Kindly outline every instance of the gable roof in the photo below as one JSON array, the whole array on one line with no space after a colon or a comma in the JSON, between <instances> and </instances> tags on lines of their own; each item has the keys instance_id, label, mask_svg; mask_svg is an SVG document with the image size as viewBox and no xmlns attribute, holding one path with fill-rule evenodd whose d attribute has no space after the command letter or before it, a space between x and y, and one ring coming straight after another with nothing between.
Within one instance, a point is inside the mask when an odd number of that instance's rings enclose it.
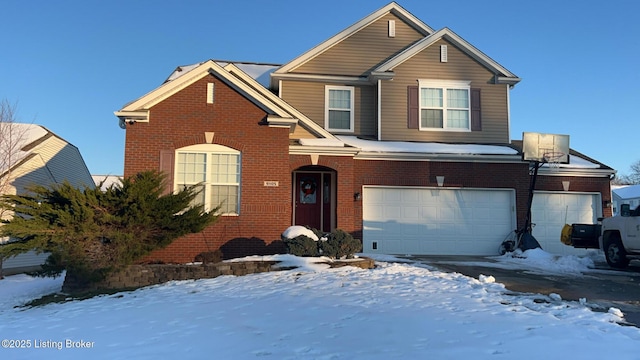
<instances>
[{"instance_id":1,"label":"gable roof","mask_svg":"<svg viewBox=\"0 0 640 360\"><path fill-rule=\"evenodd\" d=\"M420 40L386 62L381 65L372 72L375 75L391 72L394 68L403 63L441 39L445 39L453 44L465 53L492 71L496 76L495 83L505 83L514 85L520 81L518 77L502 66L478 49L459 36L450 29L446 27Z\"/></svg>"},{"instance_id":2,"label":"gable roof","mask_svg":"<svg viewBox=\"0 0 640 360\"><path fill-rule=\"evenodd\" d=\"M119 111L113 113L120 118L121 123L131 121L148 121L150 108L197 81L210 74L214 74L228 85L242 94L255 104L268 112L267 123L274 126L294 126L300 124L317 137L336 140L334 136L293 107L267 89L258 81L276 67L272 64L253 64L243 63L237 64L233 62L208 60L208 61L178 68L162 85L138 99L127 104ZM245 70L251 72L253 76L249 75Z\"/></svg>"},{"instance_id":3,"label":"gable roof","mask_svg":"<svg viewBox=\"0 0 640 360\"><path fill-rule=\"evenodd\" d=\"M11 134L13 145L5 143L0 148L0 178L9 179L10 187L23 189L32 183L46 185L45 181L56 183L67 181L76 186L94 186L88 169L78 148L41 125L18 123L0 123L0 133L6 141L7 134ZM40 175L32 175L41 170Z\"/></svg>"},{"instance_id":4,"label":"gable roof","mask_svg":"<svg viewBox=\"0 0 640 360\"><path fill-rule=\"evenodd\" d=\"M5 122L0 124L0 128L3 138L3 146L0 147L0 176L4 175L4 173L14 168L30 155L32 150L35 146L46 138L52 135L47 129L39 125L19 123L9 123ZM10 141L8 135L13 138ZM14 142L15 145L11 145L10 142Z\"/></svg>"},{"instance_id":5,"label":"gable roof","mask_svg":"<svg viewBox=\"0 0 640 360\"><path fill-rule=\"evenodd\" d=\"M370 24L389 13L392 13L405 21L419 32L427 36L435 31L426 24L407 11L395 2L392 2L379 9L330 38L311 49L284 65L273 73L280 74L289 72L311 60L320 54L361 30Z\"/></svg>"},{"instance_id":6,"label":"gable roof","mask_svg":"<svg viewBox=\"0 0 640 360\"><path fill-rule=\"evenodd\" d=\"M411 14L395 2L390 3L379 9L337 34L272 72L272 82L275 77L279 78L303 65L387 14L392 13L405 21L423 35L422 39L412 44L395 56L374 69L369 76L359 80L367 82L378 79L390 79L394 76L393 69L435 43L440 39L444 39L451 43L495 74L495 83L508 84L512 86L518 83L521 79L451 30L446 27L436 31ZM350 77L347 81L356 81ZM277 88L277 84L271 84Z\"/></svg>"},{"instance_id":7,"label":"gable roof","mask_svg":"<svg viewBox=\"0 0 640 360\"><path fill-rule=\"evenodd\" d=\"M228 72L221 66L213 60L209 60L194 67L190 67L187 72L178 77L164 83L160 86L138 99L125 105L121 110L113 113L123 121L148 121L150 108L173 95L206 76L213 74L267 112L285 119L289 119L292 124L296 121L287 112L264 97L261 91L251 87L239 80Z\"/></svg>"},{"instance_id":8,"label":"gable roof","mask_svg":"<svg viewBox=\"0 0 640 360\"><path fill-rule=\"evenodd\" d=\"M281 66L281 64L262 63L250 62L229 61L225 60L212 60L222 67L224 67L229 64L233 64L267 89L269 86L271 73ZM165 82L168 82L174 80L198 66L204 62L199 62L199 63L188 65L178 66Z\"/></svg>"},{"instance_id":9,"label":"gable roof","mask_svg":"<svg viewBox=\"0 0 640 360\"><path fill-rule=\"evenodd\" d=\"M622 200L640 198L640 185L628 185L630 186L625 186L614 188L612 188L612 192L616 195Z\"/></svg>"}]
</instances>

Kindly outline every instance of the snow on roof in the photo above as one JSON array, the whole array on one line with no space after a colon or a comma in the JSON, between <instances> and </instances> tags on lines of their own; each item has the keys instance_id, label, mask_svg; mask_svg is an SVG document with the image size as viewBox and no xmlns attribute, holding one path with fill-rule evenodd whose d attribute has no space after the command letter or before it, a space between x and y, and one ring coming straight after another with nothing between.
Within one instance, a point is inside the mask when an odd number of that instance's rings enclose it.
<instances>
[{"instance_id":1,"label":"snow on roof","mask_svg":"<svg viewBox=\"0 0 640 360\"><path fill-rule=\"evenodd\" d=\"M96 186L98 186L102 181L103 183L101 189L103 191L104 191L111 186L115 184L118 185L122 184L121 176L111 175L92 175L92 177Z\"/></svg>"},{"instance_id":2,"label":"snow on roof","mask_svg":"<svg viewBox=\"0 0 640 360\"><path fill-rule=\"evenodd\" d=\"M301 145L306 146L315 146L336 147L344 147L345 143L341 141L335 139L321 138L315 138L311 139L300 139L298 140Z\"/></svg>"},{"instance_id":3,"label":"snow on roof","mask_svg":"<svg viewBox=\"0 0 640 360\"><path fill-rule=\"evenodd\" d=\"M611 189L613 192L622 199L625 199L640 198L640 185L628 185L630 186L625 186Z\"/></svg>"},{"instance_id":4,"label":"snow on roof","mask_svg":"<svg viewBox=\"0 0 640 360\"><path fill-rule=\"evenodd\" d=\"M213 60L222 67L232 63L248 75L254 79L266 88L268 88L270 83L270 74L276 70L281 65L260 63L241 62L227 61L221 61ZM169 77L166 81L167 82L174 80L187 73L203 63L203 62L184 66L179 66Z\"/></svg>"},{"instance_id":5,"label":"snow on roof","mask_svg":"<svg viewBox=\"0 0 640 360\"><path fill-rule=\"evenodd\" d=\"M576 155L570 155L569 158L569 164L557 164L558 167L563 168L593 168L595 169L600 168L600 165L587 160ZM549 164L544 164L543 166L547 167L551 166Z\"/></svg>"},{"instance_id":6,"label":"snow on roof","mask_svg":"<svg viewBox=\"0 0 640 360\"><path fill-rule=\"evenodd\" d=\"M270 76L280 65L269 64L247 63L233 63L244 72L266 88L269 88L270 84ZM218 63L222 66L225 66L221 63Z\"/></svg>"},{"instance_id":7,"label":"snow on roof","mask_svg":"<svg viewBox=\"0 0 640 360\"><path fill-rule=\"evenodd\" d=\"M337 136L337 138L346 144L360 149L364 152L391 153L414 153L437 154L478 155L515 155L519 154L518 150L506 145L463 144L455 144L431 142L410 142L388 141L365 140L354 136ZM599 164L594 163L576 155L571 155L569 164L557 164L561 168L591 168L595 169L600 168ZM543 164L543 167L549 167L549 164Z\"/></svg>"},{"instance_id":8,"label":"snow on roof","mask_svg":"<svg viewBox=\"0 0 640 360\"><path fill-rule=\"evenodd\" d=\"M47 135L49 131L40 125L19 123L1 123L0 127L3 131L3 138L8 138L7 133L12 134L12 140L17 142L15 146L7 145L0 146L0 169L0 175L23 159L32 152L21 150L28 145ZM3 160L8 158L8 161Z\"/></svg>"},{"instance_id":9,"label":"snow on roof","mask_svg":"<svg viewBox=\"0 0 640 360\"><path fill-rule=\"evenodd\" d=\"M337 136L340 140L349 145L360 149L365 152L370 152L411 153L457 154L480 154L503 155L517 155L518 151L508 146L473 144L452 144L429 142L420 143L416 142L378 141L361 139L354 136Z\"/></svg>"}]
</instances>

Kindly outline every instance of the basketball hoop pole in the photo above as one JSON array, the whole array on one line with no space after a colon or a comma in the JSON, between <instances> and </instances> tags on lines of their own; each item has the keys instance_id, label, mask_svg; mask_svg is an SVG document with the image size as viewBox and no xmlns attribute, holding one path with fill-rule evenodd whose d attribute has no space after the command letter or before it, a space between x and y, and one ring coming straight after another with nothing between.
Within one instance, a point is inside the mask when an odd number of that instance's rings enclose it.
<instances>
[{"instance_id":1,"label":"basketball hoop pole","mask_svg":"<svg viewBox=\"0 0 640 360\"><path fill-rule=\"evenodd\" d=\"M531 222L532 218L532 202L539 168L543 166L546 163L550 165L556 161L560 157L564 155L563 153L559 152L552 152L548 153L544 153L542 158L542 162L538 160L530 161L530 169L533 165L533 174L530 180L530 184L528 198L528 205L524 228L521 233L527 233L531 234L532 230L531 228L532 224Z\"/></svg>"},{"instance_id":2,"label":"basketball hoop pole","mask_svg":"<svg viewBox=\"0 0 640 360\"><path fill-rule=\"evenodd\" d=\"M533 173L530 179L530 183L528 195L527 212L524 227L522 233L531 233L532 204L533 196L537 180L538 170L541 166L541 163L538 161L533 161L529 164L533 164Z\"/></svg>"},{"instance_id":3,"label":"basketball hoop pole","mask_svg":"<svg viewBox=\"0 0 640 360\"><path fill-rule=\"evenodd\" d=\"M539 169L546 163L549 167L551 171L556 171L559 167L559 163L568 163L569 145L569 135L523 132L522 143L522 159L529 162L529 175L531 176L528 196L527 211L524 226L516 230L517 234L517 247L524 251L529 249L540 248L539 244L532 234L532 203Z\"/></svg>"},{"instance_id":4,"label":"basketball hoop pole","mask_svg":"<svg viewBox=\"0 0 640 360\"><path fill-rule=\"evenodd\" d=\"M530 162L530 168L533 164L533 173L530 179L530 183L528 197L528 201L527 214L525 219L525 223L523 228L518 235L520 241L518 241L518 246L523 250L527 250L537 248L542 248L532 234L532 202L539 168L544 164L537 160Z\"/></svg>"}]
</instances>

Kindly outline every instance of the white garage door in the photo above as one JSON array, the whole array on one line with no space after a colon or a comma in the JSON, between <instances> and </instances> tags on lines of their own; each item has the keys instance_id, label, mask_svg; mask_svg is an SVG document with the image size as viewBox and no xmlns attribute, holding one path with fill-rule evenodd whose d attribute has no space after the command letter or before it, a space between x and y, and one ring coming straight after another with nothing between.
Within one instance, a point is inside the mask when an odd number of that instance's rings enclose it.
<instances>
[{"instance_id":1,"label":"white garage door","mask_svg":"<svg viewBox=\"0 0 640 360\"><path fill-rule=\"evenodd\" d=\"M475 255L497 255L500 245L506 236L516 228L514 209L514 192L510 190L419 188L409 187L372 187L363 188L363 252L388 254Z\"/></svg>"},{"instance_id":2,"label":"white garage door","mask_svg":"<svg viewBox=\"0 0 640 360\"><path fill-rule=\"evenodd\" d=\"M532 223L536 224L533 229L532 233L543 249L547 252L560 255L581 255L585 254L587 250L583 249L578 249L565 245L560 242L560 237L561 231L565 223L572 224L572 223L595 224L602 211L600 207L600 195L596 193L543 192L535 192L533 197L532 206Z\"/></svg>"}]
</instances>

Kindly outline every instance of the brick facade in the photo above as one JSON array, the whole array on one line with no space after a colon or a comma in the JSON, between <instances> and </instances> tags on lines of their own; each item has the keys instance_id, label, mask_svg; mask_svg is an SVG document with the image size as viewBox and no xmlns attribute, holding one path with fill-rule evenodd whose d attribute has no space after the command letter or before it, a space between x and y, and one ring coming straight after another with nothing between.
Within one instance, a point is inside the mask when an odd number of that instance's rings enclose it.
<instances>
[{"instance_id":1,"label":"brick facade","mask_svg":"<svg viewBox=\"0 0 640 360\"><path fill-rule=\"evenodd\" d=\"M279 236L293 222L293 172L302 169L317 169L335 174L336 205L335 210L335 227L351 233L357 238L362 239L363 212L361 199L357 199L354 195L363 191L363 186L372 185L437 187L436 176L445 176L445 187L476 188L502 188L515 190L518 227L523 225L526 217L530 177L528 163L492 163L468 162L355 160L352 156L318 155L316 161L309 155L289 155L289 129L285 127L269 127L266 122L267 112L215 76L209 74L166 99L151 107L149 121L127 125L125 152L125 177L146 170L163 168L162 154L187 146L206 143L205 133L214 133L212 143L226 146L241 151L242 169L240 215L221 216L217 222L200 233L181 237L168 246L149 255L141 262L186 263L202 252L221 249L226 259L248 255L281 253L284 248ZM604 216L611 216L611 208L605 205L611 202L608 177L573 177L540 175L535 189L553 191L563 191L563 181L570 181L570 192L598 192L602 194ZM215 83L215 99L212 105L206 102L207 83ZM279 186L264 186L268 181Z\"/></svg>"},{"instance_id":2,"label":"brick facade","mask_svg":"<svg viewBox=\"0 0 640 360\"><path fill-rule=\"evenodd\" d=\"M437 187L436 176L445 176L445 187L476 188L497 188L514 189L516 197L516 212L518 228L523 226L525 221L528 208L528 197L531 178L528 163L486 163L464 162L439 162L360 160L355 162L355 167L353 184L355 192L362 192L362 185L412 186ZM570 181L570 192L597 192L602 194L603 210L603 216L611 216L611 207L605 205L611 202L611 195L609 189L609 179L605 177L584 177L550 176L538 175L536 185L536 190L553 191L563 191L563 181ZM356 203L354 222L356 230L354 236L362 239L362 208L361 203Z\"/></svg>"},{"instance_id":3,"label":"brick facade","mask_svg":"<svg viewBox=\"0 0 640 360\"><path fill-rule=\"evenodd\" d=\"M242 159L241 206L239 216L221 216L218 222L198 234L194 234L178 239L166 248L153 253L144 261L183 262L192 261L198 253L222 248L226 258L250 254L281 252L280 235L291 223L291 174L289 170L288 139L289 132L287 128L268 127L265 123L267 113L213 75L208 75L179 92L151 108L149 122L127 125L125 153L125 177L141 171L160 168L160 152L164 150L174 150L185 146L205 143L205 132L214 132L213 143L227 146L240 151ZM215 83L215 99L213 104L206 104L206 89L209 82ZM278 181L278 187L264 187L264 181Z\"/></svg>"}]
</instances>

